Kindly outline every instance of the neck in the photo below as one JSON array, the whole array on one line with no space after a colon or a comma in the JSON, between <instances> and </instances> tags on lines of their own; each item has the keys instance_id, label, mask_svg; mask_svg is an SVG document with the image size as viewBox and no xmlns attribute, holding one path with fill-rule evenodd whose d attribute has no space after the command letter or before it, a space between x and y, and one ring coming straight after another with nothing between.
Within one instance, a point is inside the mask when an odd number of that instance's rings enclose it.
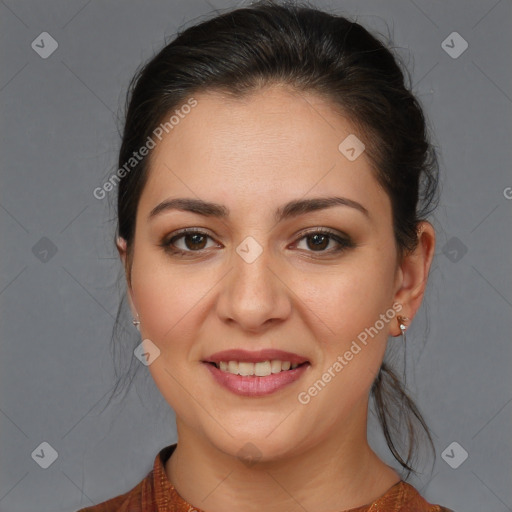
<instances>
[{"instance_id":1,"label":"neck","mask_svg":"<svg viewBox=\"0 0 512 512\"><path fill-rule=\"evenodd\" d=\"M381 496L401 479L397 473L378 458L367 442L366 435L366 408L363 415L351 428L344 428L344 432L336 432L307 449L299 450L284 459L246 464L238 459L219 450L205 438L201 437L178 422L178 445L166 465L166 474L182 498L195 507L210 512L219 512L235 509L253 511L264 509L269 512L288 510L324 512L335 510L346 510L369 504Z\"/></svg>"}]
</instances>

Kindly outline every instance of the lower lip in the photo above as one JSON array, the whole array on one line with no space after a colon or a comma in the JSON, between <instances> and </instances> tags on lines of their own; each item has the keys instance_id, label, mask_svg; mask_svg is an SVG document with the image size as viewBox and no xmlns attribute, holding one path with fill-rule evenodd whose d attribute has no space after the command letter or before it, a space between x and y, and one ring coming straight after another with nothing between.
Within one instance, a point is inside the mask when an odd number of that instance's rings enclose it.
<instances>
[{"instance_id":1,"label":"lower lip","mask_svg":"<svg viewBox=\"0 0 512 512\"><path fill-rule=\"evenodd\" d=\"M254 376L242 376L222 371L212 364L208 363L202 363L205 364L213 377L221 386L238 395L256 397L269 395L298 380L304 373L310 365L308 362L293 369L262 377Z\"/></svg>"}]
</instances>

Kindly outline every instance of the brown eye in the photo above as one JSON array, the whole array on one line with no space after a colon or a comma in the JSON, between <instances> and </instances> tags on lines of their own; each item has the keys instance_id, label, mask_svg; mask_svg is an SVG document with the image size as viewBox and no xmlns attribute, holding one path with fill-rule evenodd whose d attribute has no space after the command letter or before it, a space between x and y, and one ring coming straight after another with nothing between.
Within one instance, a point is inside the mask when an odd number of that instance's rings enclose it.
<instances>
[{"instance_id":1,"label":"brown eye","mask_svg":"<svg viewBox=\"0 0 512 512\"><path fill-rule=\"evenodd\" d=\"M207 245L208 239L213 239L205 232L193 229L185 229L177 234L161 242L161 246L167 251L171 253L176 253L184 255L196 252L200 252L208 248Z\"/></svg>"},{"instance_id":2,"label":"brown eye","mask_svg":"<svg viewBox=\"0 0 512 512\"><path fill-rule=\"evenodd\" d=\"M328 230L317 230L306 233L300 238L296 245L300 248L300 243L305 239L306 251L311 252L330 254L340 252L346 249L354 246L353 242L346 235Z\"/></svg>"},{"instance_id":3,"label":"brown eye","mask_svg":"<svg viewBox=\"0 0 512 512\"><path fill-rule=\"evenodd\" d=\"M199 250L204 249L207 237L203 235L194 233L195 234L189 234L181 236L184 240L187 249L194 250Z\"/></svg>"},{"instance_id":4,"label":"brown eye","mask_svg":"<svg viewBox=\"0 0 512 512\"><path fill-rule=\"evenodd\" d=\"M314 250L323 250L328 246L330 241L330 237L324 234L318 233L313 235L309 235L305 238L308 240L308 247Z\"/></svg>"}]
</instances>

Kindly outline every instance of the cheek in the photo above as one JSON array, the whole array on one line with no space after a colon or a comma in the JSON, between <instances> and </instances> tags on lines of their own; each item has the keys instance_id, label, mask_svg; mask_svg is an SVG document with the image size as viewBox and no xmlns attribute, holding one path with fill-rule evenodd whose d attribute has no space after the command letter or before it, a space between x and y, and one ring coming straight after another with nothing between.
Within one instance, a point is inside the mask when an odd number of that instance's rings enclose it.
<instances>
[{"instance_id":1,"label":"cheek","mask_svg":"<svg viewBox=\"0 0 512 512\"><path fill-rule=\"evenodd\" d=\"M215 284L213 277L188 269L180 265L172 265L167 263L159 256L141 250L135 259L132 269L132 284L134 295L137 300L137 308L141 321L141 331L144 336L154 340L158 343L167 345L168 341L176 338L175 334L182 331L193 314L194 308L200 307L201 299L205 297Z\"/></svg>"},{"instance_id":2,"label":"cheek","mask_svg":"<svg viewBox=\"0 0 512 512\"><path fill-rule=\"evenodd\" d=\"M367 395L381 365L386 347L389 329L395 313L392 308L394 268L394 261L391 256L386 264L381 257L379 264L369 265L366 259L348 267L328 277L324 275L301 286L300 293L302 297L307 297L308 307L314 314L309 315L310 328L321 351L317 368L302 390L301 400L308 401L306 406L310 416L319 419L324 428L329 428L350 411ZM387 314L384 321L380 319ZM302 405L306 402L298 400Z\"/></svg>"},{"instance_id":3,"label":"cheek","mask_svg":"<svg viewBox=\"0 0 512 512\"><path fill-rule=\"evenodd\" d=\"M197 420L194 412L189 416L190 396L200 396L205 391L190 377L192 368L186 363L195 357L194 349L199 327L203 321L201 310L202 301L207 300L208 292L215 285L215 280L197 272L185 272L178 267L173 268L169 265L159 263L148 255L141 254L138 261L134 261L132 272L132 285L141 322L141 335L143 339L149 339L160 349L160 355L147 367L162 395L175 411L179 411L180 417L187 418L193 423Z\"/></svg>"},{"instance_id":4,"label":"cheek","mask_svg":"<svg viewBox=\"0 0 512 512\"><path fill-rule=\"evenodd\" d=\"M394 261L392 257L385 258L384 256L375 257L371 256L354 258L331 272L314 275L309 275L307 279L297 279L294 291L301 300L314 312L317 319L318 325L323 324L326 335L334 340L345 340L352 339L365 329L373 325L379 317L391 308L394 291Z\"/></svg>"}]
</instances>

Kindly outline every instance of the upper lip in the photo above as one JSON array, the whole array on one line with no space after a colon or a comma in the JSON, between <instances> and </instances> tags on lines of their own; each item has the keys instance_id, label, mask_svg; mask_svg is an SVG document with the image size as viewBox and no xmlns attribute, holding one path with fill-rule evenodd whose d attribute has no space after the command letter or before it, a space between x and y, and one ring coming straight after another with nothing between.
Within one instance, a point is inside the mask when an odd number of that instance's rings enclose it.
<instances>
[{"instance_id":1,"label":"upper lip","mask_svg":"<svg viewBox=\"0 0 512 512\"><path fill-rule=\"evenodd\" d=\"M216 363L233 361L244 362L254 362L252 363L263 362L269 360L275 360L288 361L294 364L301 364L308 361L306 358L297 354L275 349L265 349L257 351L249 351L241 349L231 349L217 352L204 359L204 362L211 362Z\"/></svg>"}]
</instances>

